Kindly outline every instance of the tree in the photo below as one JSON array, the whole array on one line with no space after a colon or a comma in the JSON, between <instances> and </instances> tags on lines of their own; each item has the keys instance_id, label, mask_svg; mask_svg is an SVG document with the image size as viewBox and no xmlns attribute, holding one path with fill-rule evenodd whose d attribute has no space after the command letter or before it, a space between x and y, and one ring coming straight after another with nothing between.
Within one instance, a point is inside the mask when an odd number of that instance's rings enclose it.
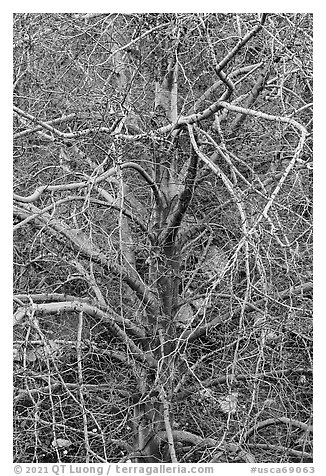
<instances>
[{"instance_id":1,"label":"tree","mask_svg":"<svg viewBox=\"0 0 326 476\"><path fill-rule=\"evenodd\" d=\"M14 253L14 324L15 436L15 461L136 461L140 462L311 461L311 349L312 143L312 17L306 14L14 14Z\"/></svg>"}]
</instances>

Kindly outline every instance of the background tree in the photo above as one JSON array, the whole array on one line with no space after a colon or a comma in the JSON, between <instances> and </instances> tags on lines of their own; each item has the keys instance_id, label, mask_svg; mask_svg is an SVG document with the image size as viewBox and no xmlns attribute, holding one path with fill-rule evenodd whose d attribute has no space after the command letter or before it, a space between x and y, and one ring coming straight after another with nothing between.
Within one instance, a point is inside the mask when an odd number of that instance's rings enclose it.
<instances>
[{"instance_id":1,"label":"background tree","mask_svg":"<svg viewBox=\"0 0 326 476\"><path fill-rule=\"evenodd\" d=\"M15 461L56 461L89 462L117 461L150 462L267 462L312 461L312 323L311 314L312 282L312 15L307 14L18 14L14 15L14 345Z\"/></svg>"}]
</instances>

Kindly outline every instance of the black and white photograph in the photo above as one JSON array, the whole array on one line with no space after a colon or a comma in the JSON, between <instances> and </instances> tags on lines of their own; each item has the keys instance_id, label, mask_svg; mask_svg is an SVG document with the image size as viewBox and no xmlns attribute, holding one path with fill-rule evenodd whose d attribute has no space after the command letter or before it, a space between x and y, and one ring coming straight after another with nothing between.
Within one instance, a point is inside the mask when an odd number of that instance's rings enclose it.
<instances>
[{"instance_id":1,"label":"black and white photograph","mask_svg":"<svg viewBox=\"0 0 326 476\"><path fill-rule=\"evenodd\" d=\"M133 7L122 13L16 13L12 14L13 62L13 332L13 457L15 465L78 465L81 473L105 464L132 465L173 465L219 471L219 464L274 465L313 468L313 23L314 13L260 13L216 13L218 3L205 13L132 13Z\"/></svg>"}]
</instances>

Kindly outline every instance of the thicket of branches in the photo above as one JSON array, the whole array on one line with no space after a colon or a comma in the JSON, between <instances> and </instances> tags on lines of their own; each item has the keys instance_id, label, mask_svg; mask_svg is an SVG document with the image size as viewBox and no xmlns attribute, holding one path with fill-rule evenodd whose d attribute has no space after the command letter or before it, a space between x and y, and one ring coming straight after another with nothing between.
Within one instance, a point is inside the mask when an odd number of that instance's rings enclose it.
<instances>
[{"instance_id":1,"label":"thicket of branches","mask_svg":"<svg viewBox=\"0 0 326 476\"><path fill-rule=\"evenodd\" d=\"M18 462L66 461L77 462L129 461L160 462L312 462L312 18L310 14L14 14L14 459Z\"/></svg>"}]
</instances>

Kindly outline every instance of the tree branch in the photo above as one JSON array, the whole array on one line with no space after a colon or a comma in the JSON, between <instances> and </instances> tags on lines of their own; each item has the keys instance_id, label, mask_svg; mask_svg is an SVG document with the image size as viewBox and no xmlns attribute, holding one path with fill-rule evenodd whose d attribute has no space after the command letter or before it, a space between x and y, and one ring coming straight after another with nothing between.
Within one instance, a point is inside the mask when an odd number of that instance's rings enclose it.
<instances>
[{"instance_id":1,"label":"tree branch","mask_svg":"<svg viewBox=\"0 0 326 476\"><path fill-rule=\"evenodd\" d=\"M297 374L312 374L312 369L300 368L296 369L295 368L291 369L285 369L266 372L250 375L246 374L238 375L240 374L235 375L236 381L240 381L254 379L262 379L273 378L277 379L286 375ZM226 375L221 376L213 379L207 379L201 382L201 386L207 388L223 384L228 383L230 376ZM190 396L198 391L198 386L195 385L190 387L183 391L176 393L175 397L178 402Z\"/></svg>"},{"instance_id":2,"label":"tree branch","mask_svg":"<svg viewBox=\"0 0 326 476\"><path fill-rule=\"evenodd\" d=\"M122 278L136 294L140 301L151 310L155 313L158 305L157 304L155 296L145 287L144 283L135 277L130 275L130 273L117 263L114 263L99 250L94 243L90 243L82 233L80 234L64 225L58 220L47 214L43 214L42 216L38 216L34 219L34 223L38 226L46 227L46 231L50 232L54 237L58 239L56 232L68 239L72 246L80 251L85 256L92 259L93 261L110 270L116 275ZM34 205L26 205L28 212L38 212L39 210ZM24 213L23 212L16 210L16 214Z\"/></svg>"},{"instance_id":3,"label":"tree branch","mask_svg":"<svg viewBox=\"0 0 326 476\"><path fill-rule=\"evenodd\" d=\"M287 454L292 455L296 457L302 459L302 458L311 459L312 461L313 456L312 454L304 451L296 450L284 446L268 444L263 444L258 443L254 444L249 444L245 445L251 448L256 448L260 450L262 449L271 450L274 456L275 450L276 452L280 452L284 455Z\"/></svg>"},{"instance_id":4,"label":"tree branch","mask_svg":"<svg viewBox=\"0 0 326 476\"><path fill-rule=\"evenodd\" d=\"M239 306L233 310L232 315L228 312L221 316L219 316L206 324L208 325L201 326L191 331L187 330L180 336L180 340L191 342L201 336L205 334L211 329L215 328L216 326L224 324L234 319L240 315L243 310L244 305L244 311L249 312L256 311L260 305L265 305L266 299L275 300L271 297L267 295L265 297L252 303L247 302L243 305ZM306 293L310 292L313 288L313 284L310 282L290 288L282 292L278 295L278 299L282 300L292 296L294 294Z\"/></svg>"},{"instance_id":5,"label":"tree branch","mask_svg":"<svg viewBox=\"0 0 326 476\"><path fill-rule=\"evenodd\" d=\"M128 337L125 331L120 328L115 319L97 308L88 304L76 301L71 302L68 301L64 302L36 304L30 304L30 305L18 308L14 315L14 320L13 324L16 325L21 324L25 316L29 316L33 312L39 313L44 315L51 314L60 314L66 312L85 312L90 315L101 320L107 324L113 334L129 347L128 348L136 359L142 362L147 362L151 368L156 368L157 364L156 360L148 352L144 353L133 341L130 337ZM122 324L123 326L123 320L121 318Z\"/></svg>"},{"instance_id":6,"label":"tree branch","mask_svg":"<svg viewBox=\"0 0 326 476\"><path fill-rule=\"evenodd\" d=\"M105 316L109 315L117 323L137 337L141 338L145 338L145 332L140 328L132 321L126 318L122 318L121 315L116 312L109 306L105 304L101 303L97 301L95 303L90 301L88 298L82 298L75 296L65 294L53 293L42 293L38 294L15 294L13 297L23 302L35 302L39 303L54 302L75 302L87 305L99 310Z\"/></svg>"},{"instance_id":7,"label":"tree branch","mask_svg":"<svg viewBox=\"0 0 326 476\"><path fill-rule=\"evenodd\" d=\"M49 125L61 123L66 122L72 119L77 117L77 113L70 113L72 114L64 115L59 118L54 119L44 122L44 124L48 124ZM43 129L43 125L38 125L40 126L35 126L34 128L30 128L20 132L13 134L13 139L16 139L32 133L37 132Z\"/></svg>"},{"instance_id":8,"label":"tree branch","mask_svg":"<svg viewBox=\"0 0 326 476\"><path fill-rule=\"evenodd\" d=\"M178 202L175 210L171 213L168 224L164 232L160 237L160 241L163 243L171 242L174 241L183 218L186 212L192 198L193 194L198 163L198 158L196 152L192 147L190 162L186 174L184 187L178 198Z\"/></svg>"},{"instance_id":9,"label":"tree branch","mask_svg":"<svg viewBox=\"0 0 326 476\"><path fill-rule=\"evenodd\" d=\"M203 93L188 112L188 115L198 112L199 107L201 106L204 101L208 99L211 95L213 93L223 84L223 80L218 80ZM248 73L244 76L246 77L250 74L252 74L256 69L260 67L262 63L257 63L257 64L246 66L238 69L229 74L229 78L233 80L242 74ZM236 83L238 84L240 80Z\"/></svg>"},{"instance_id":10,"label":"tree branch","mask_svg":"<svg viewBox=\"0 0 326 476\"><path fill-rule=\"evenodd\" d=\"M254 433L261 429L271 425L282 423L290 426L294 426L299 428L307 432L313 432L313 426L302 422L297 420L293 420L289 418L285 417L280 417L278 418L272 418L262 421L255 425L246 432L243 437L243 442L244 442Z\"/></svg>"},{"instance_id":11,"label":"tree branch","mask_svg":"<svg viewBox=\"0 0 326 476\"><path fill-rule=\"evenodd\" d=\"M263 13L260 20L260 23L257 25L241 39L238 43L223 59L217 66L216 69L216 73L219 73L230 61L243 46L255 35L260 31L267 18L267 14Z\"/></svg>"}]
</instances>

